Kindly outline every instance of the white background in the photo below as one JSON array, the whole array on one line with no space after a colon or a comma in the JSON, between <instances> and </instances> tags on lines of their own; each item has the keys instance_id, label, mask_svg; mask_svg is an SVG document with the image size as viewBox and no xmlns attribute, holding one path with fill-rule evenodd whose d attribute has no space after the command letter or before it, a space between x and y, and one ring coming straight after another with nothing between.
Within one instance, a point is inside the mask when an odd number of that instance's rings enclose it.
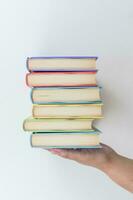
<instances>
[{"instance_id":1,"label":"white background","mask_svg":"<svg viewBox=\"0 0 133 200\"><path fill-rule=\"evenodd\" d=\"M75 162L63 159L51 154L44 150L30 148L29 138L29 134L24 132L22 128L23 119L30 115L31 111L31 104L29 95L30 89L26 87L25 82L26 67L25 62L27 56L82 55L100 56L97 64L99 71L98 76L99 84L103 86L104 108L105 119L97 122L97 127L103 131L102 140L104 143L108 144L121 154L133 158L133 133L132 129L133 121L133 21L133 0L114 0L110 1L104 0L25 0L21 1L13 0L1 0L0 3L0 100L0 126L1 130L0 137L0 199L5 200L30 200L56 200L75 200L102 200L111 199L132 200L132 195L112 182L105 174L93 168L80 165Z\"/></svg>"}]
</instances>

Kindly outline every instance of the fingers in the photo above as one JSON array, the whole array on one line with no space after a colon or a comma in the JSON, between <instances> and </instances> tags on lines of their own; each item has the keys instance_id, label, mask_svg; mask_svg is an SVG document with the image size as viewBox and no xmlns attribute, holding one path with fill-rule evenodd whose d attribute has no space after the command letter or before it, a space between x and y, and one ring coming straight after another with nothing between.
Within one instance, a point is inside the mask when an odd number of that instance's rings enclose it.
<instances>
[{"instance_id":1,"label":"fingers","mask_svg":"<svg viewBox=\"0 0 133 200\"><path fill-rule=\"evenodd\" d=\"M115 151L108 146L104 144L101 144L102 148L94 149L61 149L59 148L55 149L51 149L47 150L49 151L54 154L55 154L64 158L73 160L81 164L92 166L97 168L100 169L102 168L103 164L105 165L109 159L115 156Z\"/></svg>"},{"instance_id":2,"label":"fingers","mask_svg":"<svg viewBox=\"0 0 133 200\"><path fill-rule=\"evenodd\" d=\"M52 153L65 158L78 161L81 159L82 155L82 151L81 150L77 150L63 149L50 149L49 151Z\"/></svg>"}]
</instances>

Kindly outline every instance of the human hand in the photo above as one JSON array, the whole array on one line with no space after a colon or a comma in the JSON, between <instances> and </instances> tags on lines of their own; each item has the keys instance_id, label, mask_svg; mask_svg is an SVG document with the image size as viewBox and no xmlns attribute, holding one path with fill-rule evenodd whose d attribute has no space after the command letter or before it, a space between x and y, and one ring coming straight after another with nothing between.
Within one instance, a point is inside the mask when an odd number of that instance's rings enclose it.
<instances>
[{"instance_id":1,"label":"human hand","mask_svg":"<svg viewBox=\"0 0 133 200\"><path fill-rule=\"evenodd\" d=\"M64 158L70 159L82 164L94 167L98 169L99 169L105 173L115 182L127 190L133 193L133 160L120 155L117 153L110 147L104 144L101 144L102 148L96 149L80 149L76 150L64 149L50 149L49 151L54 154L55 154Z\"/></svg>"},{"instance_id":2,"label":"human hand","mask_svg":"<svg viewBox=\"0 0 133 200\"><path fill-rule=\"evenodd\" d=\"M104 144L101 144L102 148L94 149L72 149L50 149L49 151L52 153L62 157L65 158L73 160L85 165L89 165L90 166L95 167L104 171L108 166L108 164L112 162L112 161L117 155L117 154L113 149L108 146Z\"/></svg>"}]
</instances>

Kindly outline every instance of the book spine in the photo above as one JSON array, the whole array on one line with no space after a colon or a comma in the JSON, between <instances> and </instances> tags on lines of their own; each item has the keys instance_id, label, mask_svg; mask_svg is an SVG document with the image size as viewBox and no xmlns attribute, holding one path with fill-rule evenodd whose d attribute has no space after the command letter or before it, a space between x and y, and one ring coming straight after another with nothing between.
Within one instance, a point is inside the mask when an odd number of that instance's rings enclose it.
<instances>
[{"instance_id":1,"label":"book spine","mask_svg":"<svg viewBox=\"0 0 133 200\"><path fill-rule=\"evenodd\" d=\"M37 119L37 117L35 117L34 112L34 105L33 103L32 110L32 117ZM41 117L40 116L40 118L41 118Z\"/></svg>"},{"instance_id":2,"label":"book spine","mask_svg":"<svg viewBox=\"0 0 133 200\"><path fill-rule=\"evenodd\" d=\"M65 87L61 86L56 87L52 86L54 87L49 87L41 88L43 87L32 88L35 90L47 90L52 89L50 90L57 89L82 89L91 88L89 89L93 88L97 88L102 89L102 87L100 86L77 86L79 87L74 86L76 87L72 86L74 87L69 86Z\"/></svg>"},{"instance_id":3,"label":"book spine","mask_svg":"<svg viewBox=\"0 0 133 200\"><path fill-rule=\"evenodd\" d=\"M34 89L33 87L30 92L30 98L33 105L35 103L33 99L33 95Z\"/></svg>"},{"instance_id":4,"label":"book spine","mask_svg":"<svg viewBox=\"0 0 133 200\"><path fill-rule=\"evenodd\" d=\"M25 81L27 86L29 86L28 83L28 72L25 77Z\"/></svg>"},{"instance_id":5,"label":"book spine","mask_svg":"<svg viewBox=\"0 0 133 200\"><path fill-rule=\"evenodd\" d=\"M40 85L32 85L26 84L30 87L36 87L34 88L39 87L39 88L48 87L68 87L69 86L70 88L70 85L64 84L63 86L63 84L59 86L60 85L55 85L51 84L51 85L46 84ZM71 87L75 87L73 86L78 87L94 87L98 85L96 84L81 84L83 85L79 84L75 84L77 85L71 85Z\"/></svg>"},{"instance_id":6,"label":"book spine","mask_svg":"<svg viewBox=\"0 0 133 200\"><path fill-rule=\"evenodd\" d=\"M97 61L98 57L99 56L37 56L35 57L30 57L30 59L96 59Z\"/></svg>"},{"instance_id":7,"label":"book spine","mask_svg":"<svg viewBox=\"0 0 133 200\"><path fill-rule=\"evenodd\" d=\"M32 103L34 104L41 105L45 105L43 104L48 105L54 105L52 104L59 105L73 105L77 104L75 105L80 104L86 105L89 104L100 104L103 102L101 100L97 101L76 101L78 102L74 101L76 102L68 101L61 102L57 101L59 102L54 101L50 102L46 101L41 102L33 100L33 97L31 97Z\"/></svg>"},{"instance_id":8,"label":"book spine","mask_svg":"<svg viewBox=\"0 0 133 200\"><path fill-rule=\"evenodd\" d=\"M40 73L45 72L67 72L65 73L70 72L95 72L96 70L82 70L84 69L80 70L73 70L75 69L71 70L68 70L64 69L60 70L56 69L57 70L51 70L39 69L35 70L37 69L31 69L33 70L29 70L27 71L34 72L42 72ZM97 70L97 71L98 71L99 70Z\"/></svg>"},{"instance_id":9,"label":"book spine","mask_svg":"<svg viewBox=\"0 0 133 200\"><path fill-rule=\"evenodd\" d=\"M30 143L31 147L34 147L32 143L32 136L33 132L30 136Z\"/></svg>"},{"instance_id":10,"label":"book spine","mask_svg":"<svg viewBox=\"0 0 133 200\"><path fill-rule=\"evenodd\" d=\"M24 131L26 131L25 127L26 119L23 121L23 126L22 127Z\"/></svg>"},{"instance_id":11,"label":"book spine","mask_svg":"<svg viewBox=\"0 0 133 200\"><path fill-rule=\"evenodd\" d=\"M29 73L26 74L26 80L25 78L26 84L28 87L33 87L33 86L29 84L28 80L28 76L31 74Z\"/></svg>"},{"instance_id":12,"label":"book spine","mask_svg":"<svg viewBox=\"0 0 133 200\"><path fill-rule=\"evenodd\" d=\"M31 58L27 57L26 62L26 67L28 71L30 71L29 68L29 59Z\"/></svg>"},{"instance_id":13,"label":"book spine","mask_svg":"<svg viewBox=\"0 0 133 200\"><path fill-rule=\"evenodd\" d=\"M45 75L50 74L61 74L59 75L66 74L96 74L98 70L93 70L89 71L69 71L71 72L67 71L48 71L44 72L46 71L40 72L34 72L34 71L30 73L36 75L37 74L41 74L39 75L45 74L43 75L47 74Z\"/></svg>"}]
</instances>

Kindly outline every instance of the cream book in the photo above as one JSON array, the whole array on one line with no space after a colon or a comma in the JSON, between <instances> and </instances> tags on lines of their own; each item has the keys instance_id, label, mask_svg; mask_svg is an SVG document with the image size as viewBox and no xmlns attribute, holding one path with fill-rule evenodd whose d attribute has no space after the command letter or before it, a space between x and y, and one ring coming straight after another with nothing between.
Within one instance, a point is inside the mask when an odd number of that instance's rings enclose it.
<instances>
[{"instance_id":1,"label":"cream book","mask_svg":"<svg viewBox=\"0 0 133 200\"><path fill-rule=\"evenodd\" d=\"M90 147L95 148L100 147L100 141L99 134L97 133L92 134L94 133L87 134L89 133L84 133L80 132L82 133L55 133L49 134L45 133L45 134L36 133L31 135L31 145L34 147L51 148L92 148Z\"/></svg>"},{"instance_id":2,"label":"cream book","mask_svg":"<svg viewBox=\"0 0 133 200\"><path fill-rule=\"evenodd\" d=\"M27 58L27 67L29 71L63 71L84 71L92 69L96 69L96 63L97 57L91 56L92 57L86 56L79 56L81 57L75 56L68 56L66 57L33 57Z\"/></svg>"},{"instance_id":3,"label":"cream book","mask_svg":"<svg viewBox=\"0 0 133 200\"><path fill-rule=\"evenodd\" d=\"M41 87L39 88L33 88L31 91L31 98L33 103L36 104L53 104L60 103L65 104L72 103L76 104L77 103L92 103L100 101L100 92L101 88L97 87Z\"/></svg>"},{"instance_id":4,"label":"cream book","mask_svg":"<svg viewBox=\"0 0 133 200\"><path fill-rule=\"evenodd\" d=\"M96 71L82 72L36 72L28 73L26 76L26 82L28 86L33 87L54 86L54 87L57 86L57 87L62 86L95 86L97 85L96 78L96 72L98 71L94 70Z\"/></svg>"},{"instance_id":5,"label":"cream book","mask_svg":"<svg viewBox=\"0 0 133 200\"><path fill-rule=\"evenodd\" d=\"M92 130L93 129L92 125L93 119L59 119L37 119L30 117L25 120L24 119L23 127L25 131L40 132L65 132L63 131L70 132L77 132L83 130L81 131L85 131Z\"/></svg>"},{"instance_id":6,"label":"cream book","mask_svg":"<svg viewBox=\"0 0 133 200\"><path fill-rule=\"evenodd\" d=\"M34 104L33 107L32 111L34 119L35 118L101 118L102 116L102 106L103 104L70 104L63 105L65 104L55 105L38 105Z\"/></svg>"}]
</instances>

